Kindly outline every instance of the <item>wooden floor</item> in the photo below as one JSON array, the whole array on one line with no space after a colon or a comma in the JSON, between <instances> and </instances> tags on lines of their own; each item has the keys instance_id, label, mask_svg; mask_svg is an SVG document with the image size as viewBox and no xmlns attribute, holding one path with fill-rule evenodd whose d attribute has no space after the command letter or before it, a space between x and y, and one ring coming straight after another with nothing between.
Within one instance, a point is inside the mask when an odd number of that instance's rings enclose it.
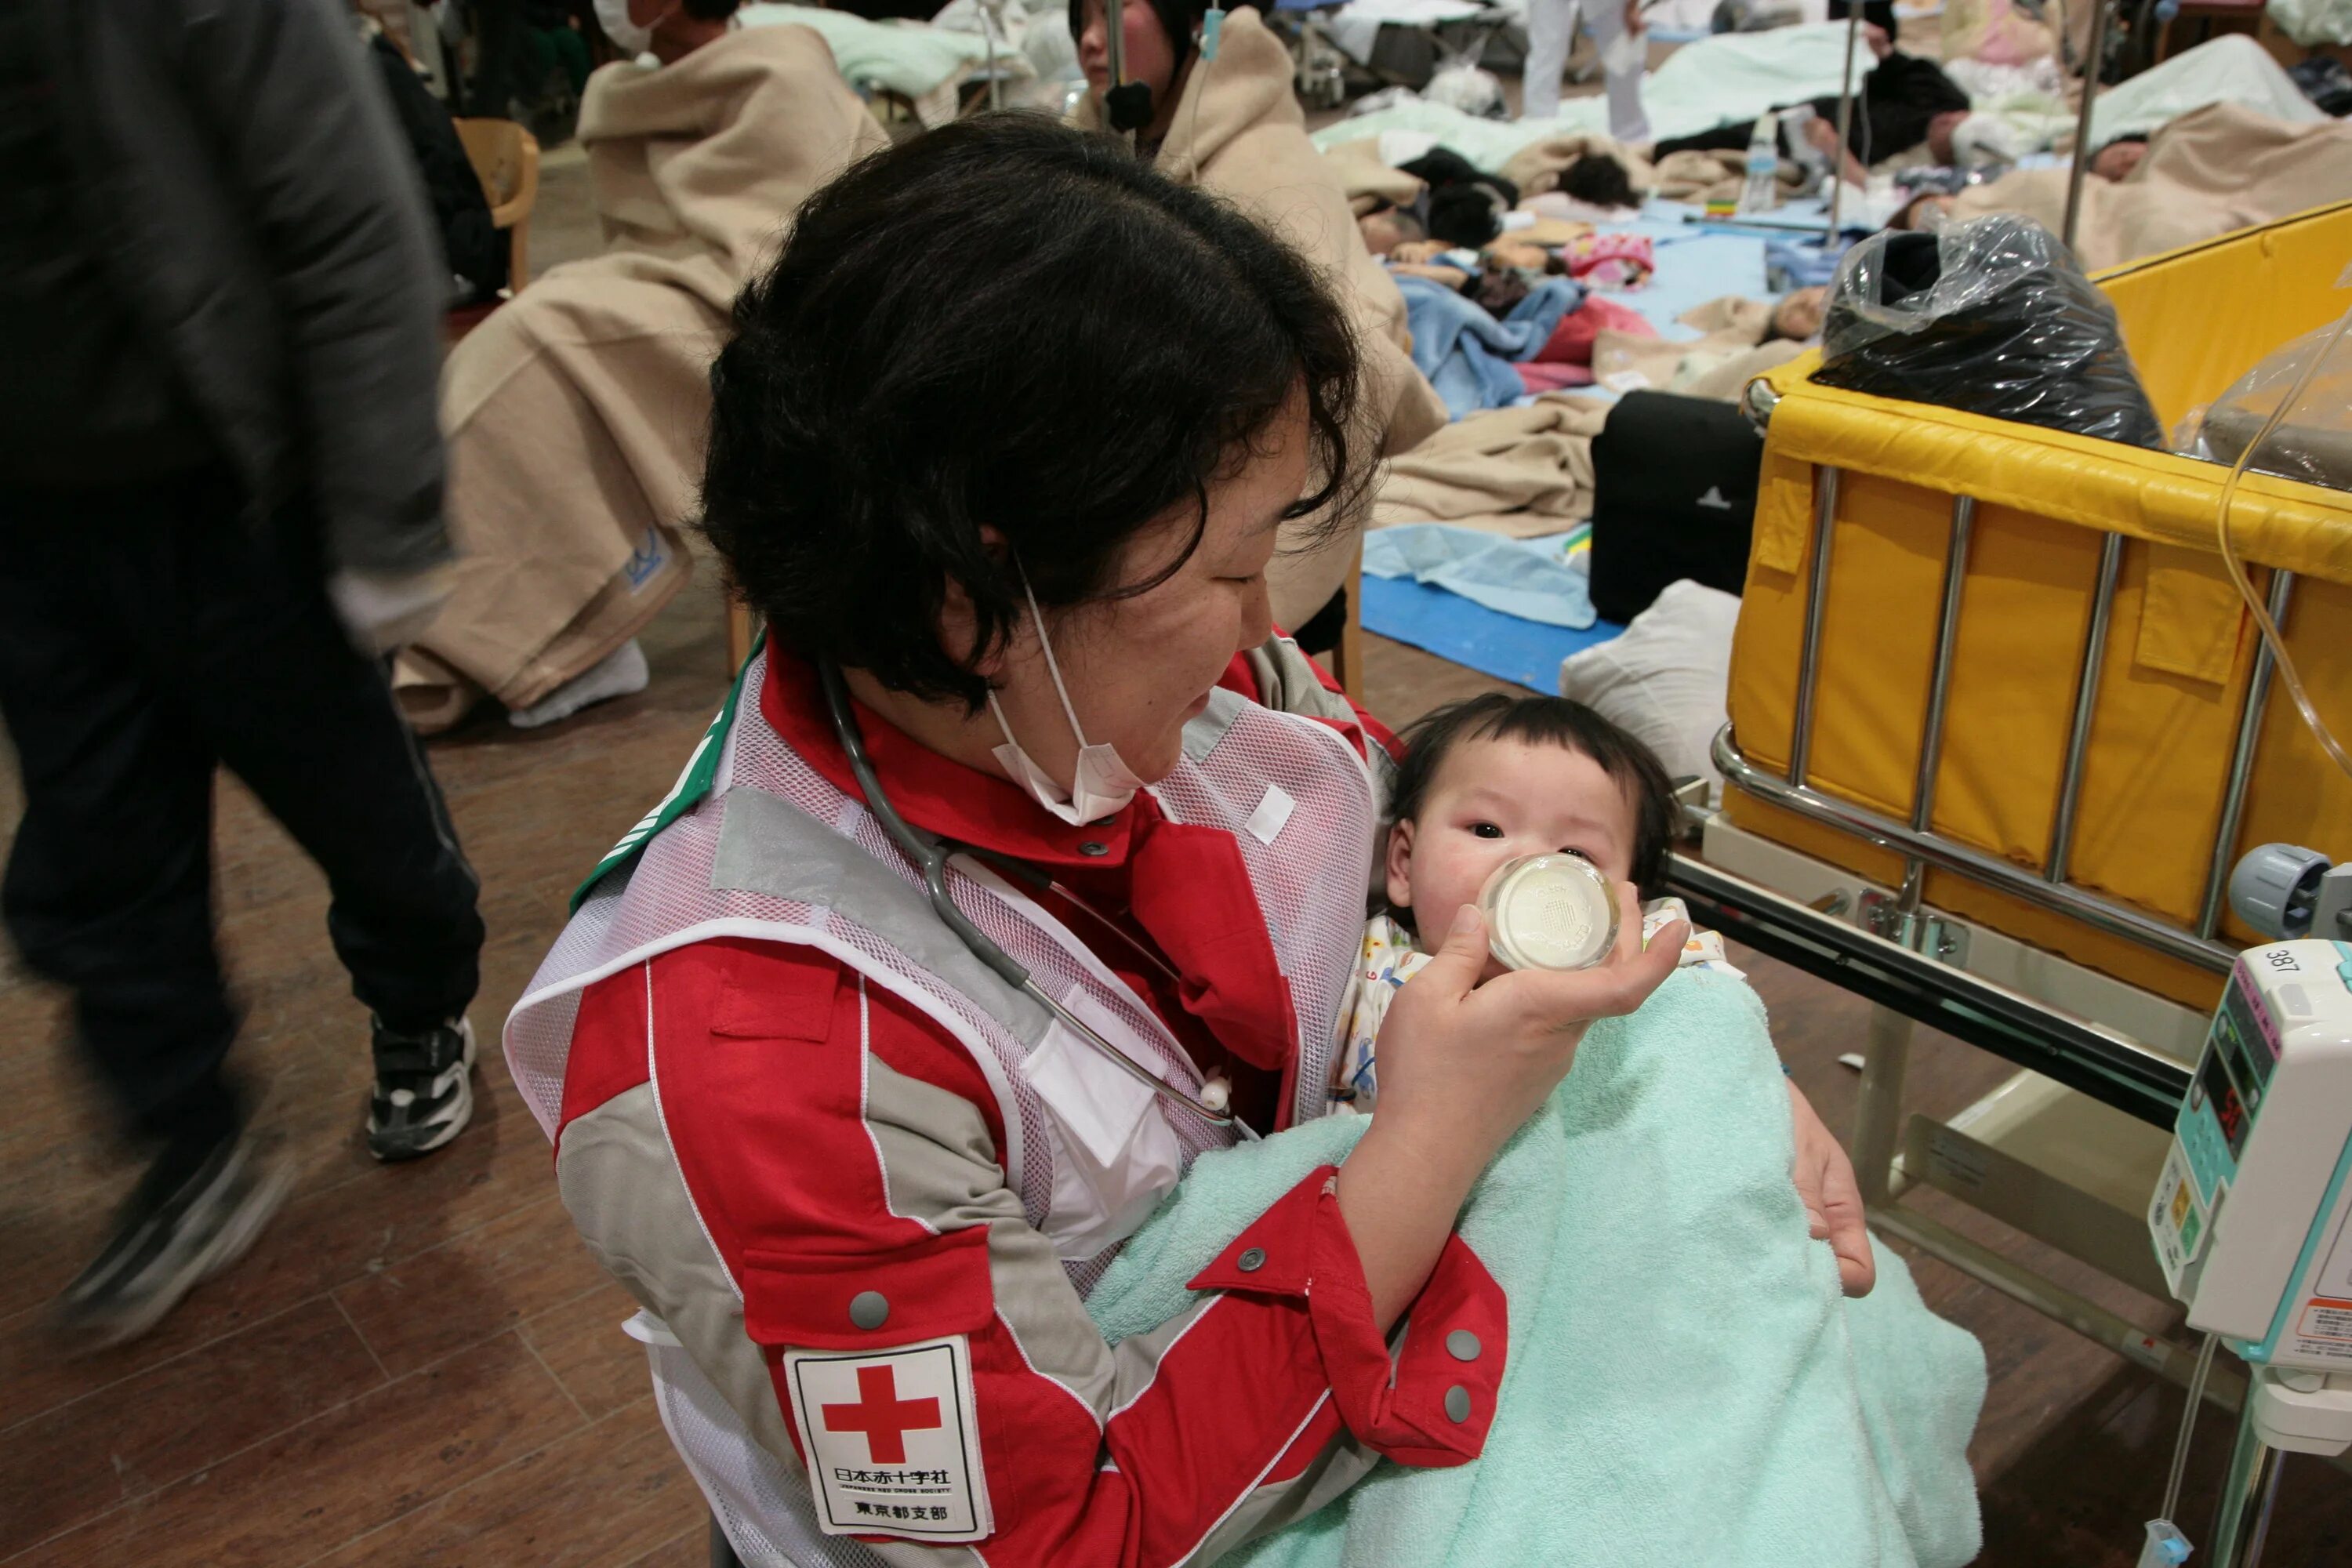
<instances>
[{"instance_id":1,"label":"wooden floor","mask_svg":"<svg viewBox=\"0 0 2352 1568\"><path fill-rule=\"evenodd\" d=\"M41 1330L47 1302L94 1248L129 1175L66 1051L59 998L12 970L0 979L0 1068L12 1090L0 1143L0 1563L56 1565L676 1564L702 1561L704 1510L649 1407L640 1352L618 1331L631 1303L585 1258L554 1197L547 1150L494 1055L484 1062L476 1122L451 1148L409 1167L377 1168L361 1148L364 1022L324 941L322 879L233 784L220 808L222 934L248 1018L235 1060L267 1094L263 1119L300 1173L297 1196L241 1266L197 1292L149 1339L88 1362L58 1361ZM433 759L482 881L490 937L476 1023L488 1039L557 929L572 883L668 783L722 693L719 622L707 572L646 638L656 676L649 690L528 736L485 720L433 747ZM1990 1564L2124 1568L2153 1503L2180 1400L2142 1373L1931 1262L1917 1271L1931 1302L1984 1339L1993 1389L1974 1453L1985 1488ZM1834 1127L1851 1113L1853 1077L1833 1058L1859 1045L1863 1013L1854 999L1750 955L1788 1060ZM2291 1468L2272 1563L2352 1563L2352 1513L2336 1474L2307 1460ZM1396 721L1493 682L1377 638L1368 658L1372 704ZM1916 1057L1914 1101L1930 1111L1954 1110L2002 1076L1999 1063L1934 1038ZM2209 1421L2185 1518L2200 1536L2227 1434ZM2161 1310L2109 1284L2103 1296L2153 1327Z\"/></svg>"}]
</instances>

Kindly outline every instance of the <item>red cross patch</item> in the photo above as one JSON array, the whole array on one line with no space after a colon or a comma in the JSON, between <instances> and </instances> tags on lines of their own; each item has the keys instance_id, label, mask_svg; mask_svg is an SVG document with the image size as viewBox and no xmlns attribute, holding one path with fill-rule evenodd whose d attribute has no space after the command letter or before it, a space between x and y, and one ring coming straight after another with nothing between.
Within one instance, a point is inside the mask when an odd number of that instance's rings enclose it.
<instances>
[{"instance_id":1,"label":"red cross patch","mask_svg":"<svg viewBox=\"0 0 2352 1568\"><path fill-rule=\"evenodd\" d=\"M782 1361L794 1418L805 1451L820 1527L828 1534L888 1535L935 1541L972 1541L986 1538L992 1527L980 1453L967 1340L960 1334L881 1352L848 1352L786 1350Z\"/></svg>"}]
</instances>

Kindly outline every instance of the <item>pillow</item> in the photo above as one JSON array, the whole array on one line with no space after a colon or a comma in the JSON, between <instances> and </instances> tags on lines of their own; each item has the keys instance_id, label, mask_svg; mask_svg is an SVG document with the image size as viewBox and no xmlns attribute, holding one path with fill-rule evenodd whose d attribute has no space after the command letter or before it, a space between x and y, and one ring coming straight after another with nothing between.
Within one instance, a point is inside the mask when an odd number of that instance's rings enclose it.
<instances>
[{"instance_id":1,"label":"pillow","mask_svg":"<svg viewBox=\"0 0 2352 1568\"><path fill-rule=\"evenodd\" d=\"M1720 783L1709 752L1713 739L1726 721L1729 657L1740 602L1738 596L1687 580L1674 582L1615 638L1568 657L1561 666L1560 693L1595 709L1651 747L1673 779L1696 775Z\"/></svg>"}]
</instances>

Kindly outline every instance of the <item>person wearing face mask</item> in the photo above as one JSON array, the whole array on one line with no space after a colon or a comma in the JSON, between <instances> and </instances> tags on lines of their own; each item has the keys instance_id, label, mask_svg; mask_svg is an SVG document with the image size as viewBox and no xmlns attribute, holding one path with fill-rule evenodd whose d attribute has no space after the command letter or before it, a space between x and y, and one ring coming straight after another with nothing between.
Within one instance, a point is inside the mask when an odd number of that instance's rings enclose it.
<instances>
[{"instance_id":1,"label":"person wearing face mask","mask_svg":"<svg viewBox=\"0 0 2352 1568\"><path fill-rule=\"evenodd\" d=\"M1357 331L1322 271L1238 214L1096 138L1010 114L953 123L865 162L804 205L776 264L747 290L716 368L702 527L771 631L673 791L608 854L507 1026L508 1060L557 1149L556 1181L591 1249L635 1296L665 1418L744 1559L815 1567L1212 1563L1245 1538L1314 1510L1387 1457L1411 1466L1458 1465L1478 1455L1508 1356L1501 1290L1453 1226L1473 1177L1568 1069L1584 1019L1630 1011L1672 968L1675 941L1575 973L1521 973L1474 987L1486 933L1465 922L1381 1026L1382 1110L1343 1169L1318 1169L1242 1231L1175 1321L1108 1345L1083 1305L1116 1251L1201 1152L1323 1112L1371 872L1388 738L1274 634L1266 576L1282 524L1363 485ZM1800 1109L1801 1185L1845 1171L1817 1120ZM929 876L903 846L949 841ZM986 940L958 939L938 899Z\"/></svg>"},{"instance_id":2,"label":"person wearing face mask","mask_svg":"<svg viewBox=\"0 0 2352 1568\"><path fill-rule=\"evenodd\" d=\"M669 65L719 37L731 27L740 0L593 0L598 24L624 56L633 59L651 53L661 64Z\"/></svg>"},{"instance_id":3,"label":"person wearing face mask","mask_svg":"<svg viewBox=\"0 0 2352 1568\"><path fill-rule=\"evenodd\" d=\"M735 298L801 200L854 159L886 143L886 134L842 80L824 41L803 27L732 28L733 0L597 0L598 17L627 58L596 71L583 99L578 128L604 241L601 253L549 269L454 346L442 381L441 417L452 451L449 522L465 555L444 616L397 664L394 683L413 724L427 733L454 724L488 693L523 728L556 721L590 703L643 688L648 672L635 636L689 578L691 558L677 528L690 509L708 394L707 373Z\"/></svg>"},{"instance_id":4,"label":"person wearing face mask","mask_svg":"<svg viewBox=\"0 0 2352 1568\"><path fill-rule=\"evenodd\" d=\"M1367 249L1340 179L1309 141L1287 51L1254 8L1217 11L1215 43L1208 43L1211 10L1204 0L1126 0L1122 6L1125 83L1111 100L1105 0L1070 0L1070 23L1089 87L1072 116L1081 128L1133 131L1136 148L1166 177L1231 200L1315 263L1342 298L1363 345L1367 389L1358 412L1357 446L1384 457L1405 452L1446 423L1446 407L1411 361L1404 300L1392 279ZM1324 518L1302 520L1288 531L1270 579L1277 625L1298 628L1316 616L1354 574L1362 515L1328 528Z\"/></svg>"}]
</instances>

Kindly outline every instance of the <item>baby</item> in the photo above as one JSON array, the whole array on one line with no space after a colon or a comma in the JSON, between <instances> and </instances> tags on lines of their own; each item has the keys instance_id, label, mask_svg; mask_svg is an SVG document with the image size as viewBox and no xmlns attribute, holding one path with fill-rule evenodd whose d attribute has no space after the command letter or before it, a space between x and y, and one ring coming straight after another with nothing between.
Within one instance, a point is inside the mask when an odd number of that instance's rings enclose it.
<instances>
[{"instance_id":1,"label":"baby","mask_svg":"<svg viewBox=\"0 0 2352 1568\"><path fill-rule=\"evenodd\" d=\"M1561 851L1580 855L1613 880L1650 892L1662 883L1676 815L1672 785L1659 761L1643 743L1593 710L1568 699L1489 694L1439 709L1405 731L1385 858L1386 910L1370 921L1363 942L1358 987L1331 1091L1339 1108L1369 1113L1378 1092L1375 1037L1391 998L1431 956L1417 947L1417 932L1445 933L1462 905L1475 901L1494 869L1517 857ZM1680 962L1728 970L1719 936L1693 931ZM1645 907L1643 941L1675 919L1688 919L1679 900L1662 899ZM1505 972L1491 957L1482 981Z\"/></svg>"}]
</instances>

